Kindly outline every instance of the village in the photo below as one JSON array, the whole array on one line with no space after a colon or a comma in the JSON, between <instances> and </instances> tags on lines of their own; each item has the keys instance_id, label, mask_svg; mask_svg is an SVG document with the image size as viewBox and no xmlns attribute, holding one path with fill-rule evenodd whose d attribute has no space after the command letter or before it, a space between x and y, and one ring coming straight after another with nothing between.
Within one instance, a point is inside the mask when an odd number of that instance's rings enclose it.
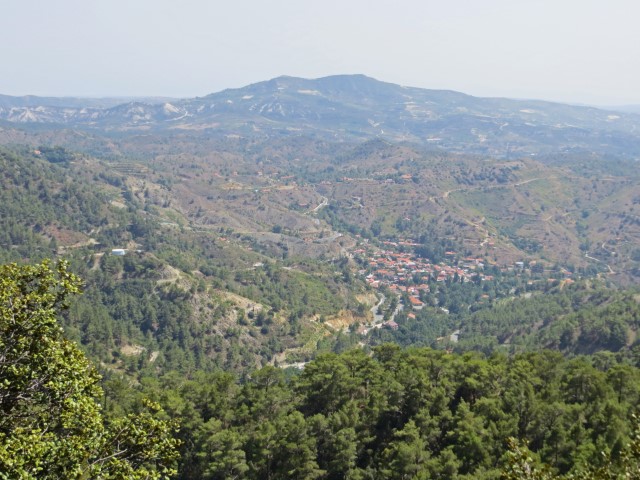
<instances>
[{"instance_id":1,"label":"village","mask_svg":"<svg viewBox=\"0 0 640 480\"><path fill-rule=\"evenodd\" d=\"M425 295L429 293L434 282L444 284L473 282L477 283L494 281L494 275L487 273L496 271L513 274L519 276L526 273L529 277L528 286L538 282L556 281L552 278L531 278L531 269L536 266L536 261L528 262L518 261L506 266L486 265L486 259L471 256L463 257L453 250L445 252L445 260L438 263L433 262L416 254L414 250L419 244L410 239L400 239L396 241L384 241L377 245L371 244L366 240L360 243L350 254L362 267L358 272L372 288L379 291L379 303L371 309L373 316L373 323L363 327L359 333L366 334L373 328L387 328L395 330L399 327L394 319L399 312L405 309L411 309L407 316L414 319L416 311L423 310ZM391 302L394 308L383 314L383 305L387 299L384 293L394 293ZM562 274L565 278L564 282L572 282L570 272L562 269ZM440 307L443 313L449 313L446 308Z\"/></svg>"},{"instance_id":2,"label":"village","mask_svg":"<svg viewBox=\"0 0 640 480\"><path fill-rule=\"evenodd\" d=\"M380 291L380 302L371 309L373 316L373 323L361 328L359 333L366 334L373 328L380 328L384 327L396 330L398 326L394 319L399 312L409 307L413 310L422 310L424 303L419 296L430 291L429 282L451 282L488 281L493 280L493 276L484 274L484 259L468 257L458 261L456 252L448 251L444 254L450 262L433 263L417 255L412 249L420 245L409 239L401 239L396 242L385 241L379 246L373 246L366 241L349 253L363 268L358 272L372 288ZM395 307L385 316L382 312L386 298L382 291L392 292L397 297L397 301L391 303ZM415 314L409 311L408 316L415 318ZM407 301L411 305L404 305Z\"/></svg>"},{"instance_id":3,"label":"village","mask_svg":"<svg viewBox=\"0 0 640 480\"><path fill-rule=\"evenodd\" d=\"M432 263L410 251L403 251L420 245L408 240L401 240L397 242L383 241L384 248L373 247L365 248L359 248L353 251L353 256L358 256L366 262L367 267L358 272L365 277L368 284L376 289L386 285L391 291L405 292L414 297L418 297L420 291L429 291L428 281L445 282L468 282L477 277L480 281L493 280L492 275L485 275L483 271L485 264L483 258L468 257L458 260L456 251L448 251L444 254L450 262Z\"/></svg>"}]
</instances>

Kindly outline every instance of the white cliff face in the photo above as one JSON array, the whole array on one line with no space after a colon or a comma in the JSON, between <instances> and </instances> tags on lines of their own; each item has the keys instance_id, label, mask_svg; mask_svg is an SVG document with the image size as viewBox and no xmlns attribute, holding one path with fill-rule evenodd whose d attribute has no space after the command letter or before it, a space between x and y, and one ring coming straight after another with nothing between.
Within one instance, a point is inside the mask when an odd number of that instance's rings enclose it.
<instances>
[{"instance_id":1,"label":"white cliff face","mask_svg":"<svg viewBox=\"0 0 640 480\"><path fill-rule=\"evenodd\" d=\"M75 111L69 111L66 109L58 111L57 109L39 106L40 107L18 107L9 109L2 113L2 117L9 121L19 123L40 123L47 122L66 121L70 117L75 116Z\"/></svg>"},{"instance_id":2,"label":"white cliff face","mask_svg":"<svg viewBox=\"0 0 640 480\"><path fill-rule=\"evenodd\" d=\"M170 103L165 103L162 109L165 114L166 115L170 116L171 115L178 114L182 114L183 113L181 109L177 107Z\"/></svg>"},{"instance_id":3,"label":"white cliff face","mask_svg":"<svg viewBox=\"0 0 640 480\"><path fill-rule=\"evenodd\" d=\"M14 109L11 109L7 118L10 121L19 123L34 122L38 122L43 121L33 111L27 108L18 108Z\"/></svg>"}]
</instances>

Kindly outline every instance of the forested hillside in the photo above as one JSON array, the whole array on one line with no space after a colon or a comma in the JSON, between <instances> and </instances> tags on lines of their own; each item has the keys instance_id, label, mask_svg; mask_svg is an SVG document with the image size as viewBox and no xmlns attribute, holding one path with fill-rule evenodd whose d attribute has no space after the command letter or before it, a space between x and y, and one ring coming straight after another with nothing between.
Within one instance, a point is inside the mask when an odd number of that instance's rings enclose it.
<instances>
[{"instance_id":1,"label":"forested hillside","mask_svg":"<svg viewBox=\"0 0 640 480\"><path fill-rule=\"evenodd\" d=\"M557 473L580 472L605 460L599 452L611 453L616 463L632 432L632 414L636 412L640 393L640 372L636 366L611 359L606 365L584 356L568 360L553 352L485 356L472 353L460 355L426 349L402 349L388 344L376 348L372 358L359 349L339 355L325 354L306 366L303 372L287 380L286 372L270 366L252 373L241 381L227 373L198 373L188 380L174 373L157 379L143 378L136 394L125 395L121 380L113 379L105 383L112 402L125 406L139 395L151 395L181 422L182 458L179 478L248 478L252 479L307 478L398 478L497 479L507 462L507 438L514 437L527 446Z\"/></svg>"},{"instance_id":2,"label":"forested hillside","mask_svg":"<svg viewBox=\"0 0 640 480\"><path fill-rule=\"evenodd\" d=\"M566 359L558 352L547 351L512 355L469 353L462 355L428 349L403 349L390 343L375 348L371 355L361 349L320 355L301 372L269 366L237 375L219 370L159 373L151 369L134 377L104 368L103 391L97 384L100 378L76 346L64 338L54 316L68 307L68 295L79 292L80 282L61 262L53 271L48 263L32 267L3 266L0 279L0 378L4 379L0 391L0 462L3 478L84 478L88 474L101 478L164 478L174 472L180 479L439 478L455 479L584 478L633 478L638 469L637 407L640 400L640 368L627 358L611 355Z\"/></svg>"},{"instance_id":3,"label":"forested hillside","mask_svg":"<svg viewBox=\"0 0 640 480\"><path fill-rule=\"evenodd\" d=\"M426 306L419 311L399 313L394 319L398 324L398 330L378 330L372 333L372 343L393 341L403 345L425 345L451 349L457 352L472 351L512 353L544 349L556 350L567 355L614 352L639 359L640 351L637 340L640 323L640 293L637 288L623 290L592 280L575 283L558 282L543 289L537 289L530 285L502 279L495 286L455 285L442 285L432 288L432 292L423 296ZM456 330L455 341L450 341L450 334ZM500 292L498 285L503 285L506 291Z\"/></svg>"},{"instance_id":4,"label":"forested hillside","mask_svg":"<svg viewBox=\"0 0 640 480\"><path fill-rule=\"evenodd\" d=\"M303 259L277 264L270 257L258 252L252 239L225 229L194 229L186 223L180 210L170 208L170 192L160 185L141 181L131 170L124 173L92 158L59 149L42 148L38 150L17 149L0 151L1 242L0 257L3 261L32 261L59 256L67 258L86 283L85 294L74 303L64 319L68 337L83 343L89 354L109 368L131 372L150 366L161 371L171 368L187 371L197 368L253 368L270 361L287 349L294 349L303 359L316 351L316 342L331 332L316 320L342 314L349 306L357 313L359 288L354 278L348 286L342 277L334 274L337 267ZM113 248L127 250L124 256L112 255Z\"/></svg>"}]
</instances>

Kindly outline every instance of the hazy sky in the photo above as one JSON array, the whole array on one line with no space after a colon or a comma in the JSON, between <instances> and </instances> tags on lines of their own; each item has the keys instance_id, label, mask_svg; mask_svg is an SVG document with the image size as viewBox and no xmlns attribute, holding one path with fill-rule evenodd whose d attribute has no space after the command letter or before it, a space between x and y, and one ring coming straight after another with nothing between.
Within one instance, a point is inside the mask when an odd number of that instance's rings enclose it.
<instances>
[{"instance_id":1,"label":"hazy sky","mask_svg":"<svg viewBox=\"0 0 640 480\"><path fill-rule=\"evenodd\" d=\"M311 78L342 73L362 73L384 81L425 88L452 89L479 96L500 96L601 104L640 104L640 1L632 0L163 0L2 0L0 36L0 93L18 95L132 96L137 95L198 96L287 74Z\"/></svg>"}]
</instances>

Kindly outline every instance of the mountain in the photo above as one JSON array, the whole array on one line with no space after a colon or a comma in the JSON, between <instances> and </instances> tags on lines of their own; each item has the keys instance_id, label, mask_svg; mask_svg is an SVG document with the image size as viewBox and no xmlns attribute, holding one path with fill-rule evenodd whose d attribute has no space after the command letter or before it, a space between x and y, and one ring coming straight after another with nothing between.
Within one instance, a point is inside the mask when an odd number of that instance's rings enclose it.
<instances>
[{"instance_id":1,"label":"mountain","mask_svg":"<svg viewBox=\"0 0 640 480\"><path fill-rule=\"evenodd\" d=\"M607 107L607 110L611 110L623 112L627 113L631 113L640 114L640 105L620 105L616 106L613 106Z\"/></svg>"},{"instance_id":2,"label":"mountain","mask_svg":"<svg viewBox=\"0 0 640 480\"><path fill-rule=\"evenodd\" d=\"M124 103L139 101L150 103L159 103L176 100L168 97L104 97L100 98L78 97L44 97L32 95L16 96L4 95L0 94L0 108L26 108L49 107L71 109L93 108L98 109L108 109Z\"/></svg>"},{"instance_id":3,"label":"mountain","mask_svg":"<svg viewBox=\"0 0 640 480\"><path fill-rule=\"evenodd\" d=\"M128 102L113 106L76 99L41 99L32 96L10 101L10 97L0 97L0 119L25 125L40 123L58 124L77 129L105 130L111 132L187 132L193 135L233 135L268 138L295 133L342 141L379 137L396 142L405 141L451 151L508 157L565 153L596 153L635 158L640 152L640 115L533 100L514 100L499 98L480 98L453 91L419 89L382 82L362 75L338 75L311 80L285 76L235 89L230 89L197 98L156 102L146 100Z\"/></svg>"}]
</instances>

